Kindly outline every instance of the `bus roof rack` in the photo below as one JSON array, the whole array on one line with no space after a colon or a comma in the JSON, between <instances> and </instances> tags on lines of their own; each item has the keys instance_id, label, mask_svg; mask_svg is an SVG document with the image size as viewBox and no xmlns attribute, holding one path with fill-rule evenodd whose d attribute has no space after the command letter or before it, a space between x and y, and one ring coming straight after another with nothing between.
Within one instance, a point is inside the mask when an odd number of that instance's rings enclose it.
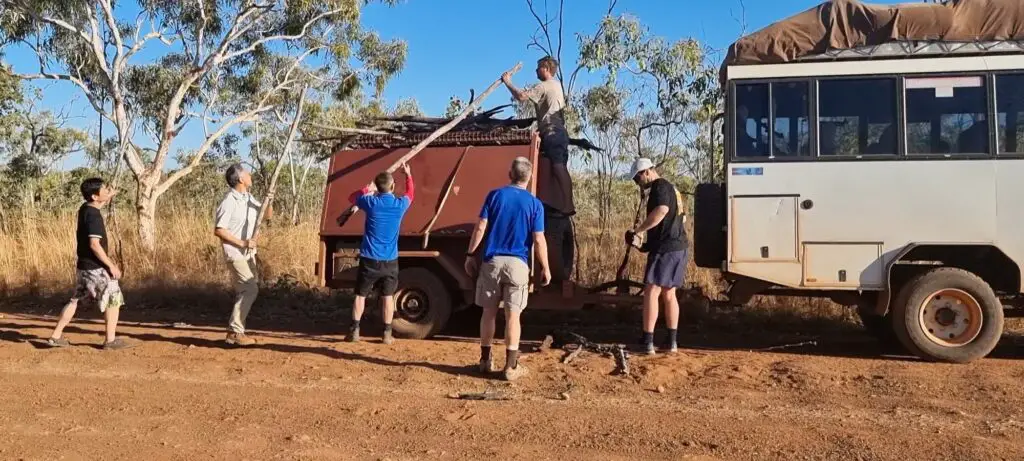
<instances>
[{"instance_id":1,"label":"bus roof rack","mask_svg":"<svg viewBox=\"0 0 1024 461\"><path fill-rule=\"evenodd\" d=\"M740 39L731 46L722 67L721 78L725 80L727 66L776 64L809 60L910 57L979 53L1014 53L1022 51L1019 41L1024 40L1024 0L955 0L943 3L907 3L891 5L865 4L858 0L829 0L803 12L779 21Z\"/></svg>"},{"instance_id":2,"label":"bus roof rack","mask_svg":"<svg viewBox=\"0 0 1024 461\"><path fill-rule=\"evenodd\" d=\"M1019 54L1024 53L1024 40L1011 40L956 42L934 40L930 41L897 41L868 46L845 49L832 49L820 54L809 55L800 57L796 61L807 62L864 59L882 59L951 56L984 55L997 54Z\"/></svg>"}]
</instances>

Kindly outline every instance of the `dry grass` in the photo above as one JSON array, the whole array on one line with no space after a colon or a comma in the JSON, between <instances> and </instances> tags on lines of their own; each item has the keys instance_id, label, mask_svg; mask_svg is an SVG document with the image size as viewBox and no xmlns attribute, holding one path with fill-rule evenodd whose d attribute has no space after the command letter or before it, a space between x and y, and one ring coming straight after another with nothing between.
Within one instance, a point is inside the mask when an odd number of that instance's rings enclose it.
<instances>
[{"instance_id":1,"label":"dry grass","mask_svg":"<svg viewBox=\"0 0 1024 461\"><path fill-rule=\"evenodd\" d=\"M150 287L186 289L191 286L227 285L228 277L219 244L213 233L212 217L190 210L166 210L159 222L159 243L155 253L149 255L141 248L136 234L134 216L119 210L117 225L107 222L108 232L112 239L111 252L123 259L124 287L129 290ZM68 210L59 214L27 217L18 232L0 234L0 296L31 295L49 295L70 290L74 277L75 251L75 210ZM308 221L296 226L270 226L263 234L259 256L261 272L265 280L275 280L287 275L301 282L312 283L313 262L317 260L318 223ZM119 244L122 248L119 254L115 249Z\"/></svg>"},{"instance_id":2,"label":"dry grass","mask_svg":"<svg viewBox=\"0 0 1024 461\"><path fill-rule=\"evenodd\" d=\"M158 248L152 256L143 251L136 236L134 217L128 210L118 212L119 226L107 223L115 248L119 244L123 249L115 257L123 258L124 288L135 295L132 303L166 307L177 305L201 306L227 302L230 286L218 242L212 232L212 218L206 213L188 209L165 209L158 223L160 227ZM60 213L25 217L18 232L0 234L0 298L64 296L71 290L74 277L74 255L75 209L68 209ZM317 260L318 238L318 223L310 218L296 226L273 224L264 231L260 251L260 272L266 284L284 281L314 286L313 263ZM619 219L603 237L593 219L582 213L577 220L579 282L586 287L613 280L624 253L621 231L629 227L628 219ZM792 318L847 322L852 318L850 312L826 301L756 298L748 312L781 324ZM725 287L716 271L696 267L690 260L687 284L715 299ZM629 265L629 279L641 280L645 255L634 252Z\"/></svg>"}]
</instances>

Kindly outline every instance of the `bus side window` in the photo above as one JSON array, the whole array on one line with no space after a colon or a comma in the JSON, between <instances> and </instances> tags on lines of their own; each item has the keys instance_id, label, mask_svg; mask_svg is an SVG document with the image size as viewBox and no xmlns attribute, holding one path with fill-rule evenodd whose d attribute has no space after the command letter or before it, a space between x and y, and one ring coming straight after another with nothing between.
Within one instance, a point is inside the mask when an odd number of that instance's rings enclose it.
<instances>
[{"instance_id":1,"label":"bus side window","mask_svg":"<svg viewBox=\"0 0 1024 461\"><path fill-rule=\"evenodd\" d=\"M908 78L906 82L907 145L909 154L984 154L989 152L987 114L987 94L983 77L977 76L958 77Z\"/></svg>"},{"instance_id":2,"label":"bus side window","mask_svg":"<svg viewBox=\"0 0 1024 461\"><path fill-rule=\"evenodd\" d=\"M996 79L996 109L998 124L999 153L1024 153L1024 75L998 75Z\"/></svg>"},{"instance_id":3,"label":"bus side window","mask_svg":"<svg viewBox=\"0 0 1024 461\"><path fill-rule=\"evenodd\" d=\"M735 156L740 157L765 157L769 156L768 143L768 84L741 84L736 86L735 135Z\"/></svg>"},{"instance_id":4,"label":"bus side window","mask_svg":"<svg viewBox=\"0 0 1024 461\"><path fill-rule=\"evenodd\" d=\"M819 156L830 156L897 155L896 131L896 81L891 78L862 79L824 80L819 82Z\"/></svg>"},{"instance_id":5,"label":"bus side window","mask_svg":"<svg viewBox=\"0 0 1024 461\"><path fill-rule=\"evenodd\" d=\"M773 148L772 155L776 157L806 156L810 153L809 106L809 86L807 82L777 82L772 84L772 103L774 118Z\"/></svg>"}]
</instances>

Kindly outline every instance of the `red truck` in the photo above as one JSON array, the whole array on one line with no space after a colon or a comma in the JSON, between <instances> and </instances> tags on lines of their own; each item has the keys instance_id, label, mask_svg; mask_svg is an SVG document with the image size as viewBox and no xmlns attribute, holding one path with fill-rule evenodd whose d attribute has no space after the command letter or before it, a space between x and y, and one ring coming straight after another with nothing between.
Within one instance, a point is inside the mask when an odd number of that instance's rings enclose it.
<instances>
[{"instance_id":1,"label":"red truck","mask_svg":"<svg viewBox=\"0 0 1024 461\"><path fill-rule=\"evenodd\" d=\"M550 187L545 182L547 161L539 158L539 138L534 130L450 131L434 141L409 162L416 185L416 196L402 223L399 239L399 289L396 295L396 314L393 326L396 336L425 339L441 331L453 311L467 307L473 302L475 282L464 272L463 265L470 235L477 222L482 203L489 191L508 184L508 170L514 158L524 155L534 163L536 181L531 181L530 191L536 194L538 188ZM426 137L426 133L409 135L380 135L362 136L331 156L324 196L319 257L316 269L321 285L337 289L354 289L356 268L365 220L365 213L357 213L339 226L338 219L350 206L350 195L372 181L373 177L390 166ZM638 283L629 282L629 294L621 289L623 284L612 282L590 290L575 287L564 294L561 287L550 286L542 289L539 283L533 284L529 307L537 309L580 309L585 305L598 303L639 304ZM403 194L404 182L397 181L395 194ZM620 288L616 295L603 292L617 284ZM560 254L558 248L549 248L549 255Z\"/></svg>"}]
</instances>

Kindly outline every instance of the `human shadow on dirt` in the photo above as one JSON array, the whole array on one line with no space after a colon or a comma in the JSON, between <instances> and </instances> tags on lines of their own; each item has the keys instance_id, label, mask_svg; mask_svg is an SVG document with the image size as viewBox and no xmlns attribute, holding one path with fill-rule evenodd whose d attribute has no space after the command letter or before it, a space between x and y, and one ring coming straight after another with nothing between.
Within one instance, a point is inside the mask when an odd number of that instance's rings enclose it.
<instances>
[{"instance_id":1,"label":"human shadow on dirt","mask_svg":"<svg viewBox=\"0 0 1024 461\"><path fill-rule=\"evenodd\" d=\"M261 342L248 346L239 346L227 344L223 339L211 339L185 335L165 335L119 331L117 336L141 342L136 346L142 346L146 343L153 342L171 343L186 347L207 348L229 350L263 350L288 354L315 354L334 359L360 361L371 365L393 367L418 367L456 376L484 377L473 365L457 366L420 361L397 361L351 351L338 350L348 344L328 338L319 338L324 342L329 342L333 344L317 347L267 342ZM21 325L9 323L0 323L0 341L28 343L40 349L53 349L45 344L46 337L22 334L14 329ZM98 331L71 325L65 329L65 333L92 334L100 335ZM89 347L103 349L99 343L77 343L68 347ZM267 335L259 334L255 336L262 339ZM290 335L282 338L296 338ZM148 328L154 328L149 325L144 326Z\"/></svg>"},{"instance_id":2,"label":"human shadow on dirt","mask_svg":"<svg viewBox=\"0 0 1024 461\"><path fill-rule=\"evenodd\" d=\"M899 347L887 347L865 332L853 312L795 312L762 308L704 312L699 315L690 315L692 310L684 306L679 331L680 346L685 349L735 351L758 351L877 360L918 360L902 353ZM347 293L307 287L285 279L261 287L260 296L249 317L247 326L267 337L284 339L297 337L326 343L332 342L345 333L351 322L351 297ZM199 332L225 332L233 294L229 288L216 283L183 287L154 284L126 288L127 305L121 316L123 325L138 322L140 326ZM609 344L634 344L640 336L641 315L639 310L599 307L578 311L544 311L527 309L523 315L523 350L527 353L536 349L545 336L557 329L573 331L596 343ZM56 316L67 299L63 296L26 296L5 299L3 311L42 316ZM453 314L447 328L435 340L475 342L479 329L480 308L469 308ZM1008 332L990 358L1024 359L1024 341L1018 332ZM378 334L381 326L375 300L370 299L363 319L364 333ZM100 314L94 309L80 307L76 318L81 319L101 319ZM655 338L660 342L666 333L660 320ZM498 339L500 344L504 320L499 316Z\"/></svg>"}]
</instances>

